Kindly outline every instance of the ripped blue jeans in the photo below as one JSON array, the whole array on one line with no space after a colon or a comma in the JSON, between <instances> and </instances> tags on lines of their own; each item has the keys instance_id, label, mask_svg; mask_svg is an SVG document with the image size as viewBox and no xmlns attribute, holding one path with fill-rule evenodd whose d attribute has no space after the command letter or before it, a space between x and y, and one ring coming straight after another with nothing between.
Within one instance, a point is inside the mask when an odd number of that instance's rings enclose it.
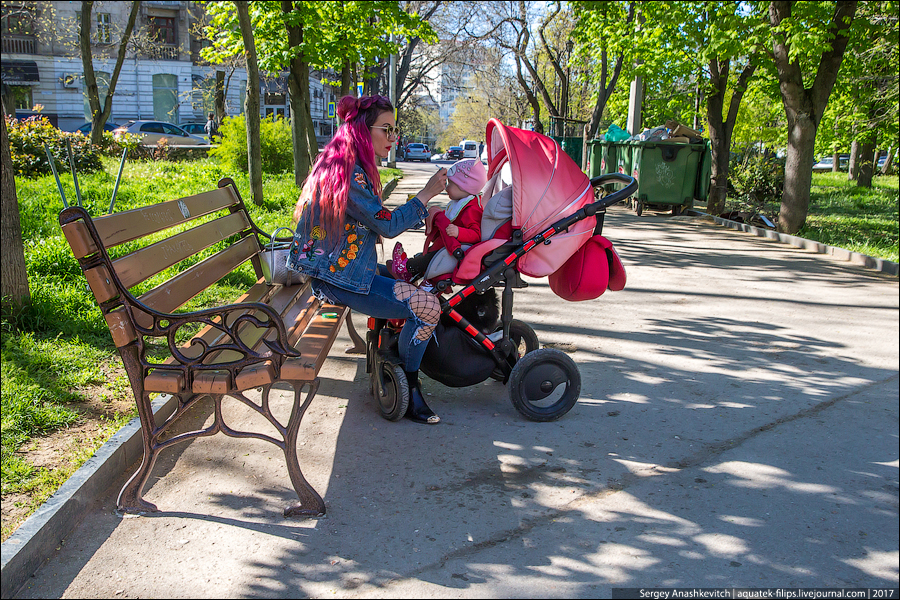
<instances>
[{"instance_id":1,"label":"ripped blue jeans","mask_svg":"<svg viewBox=\"0 0 900 600\"><path fill-rule=\"evenodd\" d=\"M390 319L407 319L398 339L398 350L405 370L409 372L418 371L427 346L440 317L440 303L433 294L419 289L412 285L380 274L376 274L368 294L357 293L333 286L321 280L313 278L311 284L315 294L331 303L348 306L351 310L377 318ZM379 265L379 272L383 272L383 266Z\"/></svg>"}]
</instances>

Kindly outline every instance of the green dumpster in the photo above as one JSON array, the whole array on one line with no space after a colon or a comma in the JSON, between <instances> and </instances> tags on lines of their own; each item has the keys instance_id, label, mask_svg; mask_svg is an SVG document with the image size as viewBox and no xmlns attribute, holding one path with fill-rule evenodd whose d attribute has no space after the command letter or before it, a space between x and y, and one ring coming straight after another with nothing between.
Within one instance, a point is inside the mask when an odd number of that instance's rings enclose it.
<instances>
[{"instance_id":1,"label":"green dumpster","mask_svg":"<svg viewBox=\"0 0 900 600\"><path fill-rule=\"evenodd\" d=\"M615 143L600 139L588 140L589 164L588 176L591 178L607 173L616 172L617 168L616 158L617 152Z\"/></svg>"},{"instance_id":2,"label":"green dumpster","mask_svg":"<svg viewBox=\"0 0 900 600\"><path fill-rule=\"evenodd\" d=\"M616 171L620 173L632 176L633 175L632 170L635 142L629 141L623 141L614 143L616 147Z\"/></svg>"},{"instance_id":3,"label":"green dumpster","mask_svg":"<svg viewBox=\"0 0 900 600\"><path fill-rule=\"evenodd\" d=\"M661 141L633 142L633 175L638 181L638 187L633 204L634 208L639 215L645 207L671 208L673 214L679 214L688 208L692 208L697 185L700 162L706 147L704 143L689 144Z\"/></svg>"},{"instance_id":4,"label":"green dumpster","mask_svg":"<svg viewBox=\"0 0 900 600\"><path fill-rule=\"evenodd\" d=\"M698 171L698 175L695 194L695 199L704 202L708 202L708 198L710 185L711 171L711 153L709 141L706 139L705 147Z\"/></svg>"},{"instance_id":5,"label":"green dumpster","mask_svg":"<svg viewBox=\"0 0 900 600\"><path fill-rule=\"evenodd\" d=\"M603 173L601 166L602 158L602 150L601 146L602 140L595 139L587 141L587 147L589 162L588 171L587 175L591 178L595 177Z\"/></svg>"},{"instance_id":6,"label":"green dumpster","mask_svg":"<svg viewBox=\"0 0 900 600\"><path fill-rule=\"evenodd\" d=\"M563 151L578 165L582 165L583 143L583 137L571 137L549 136L558 143Z\"/></svg>"}]
</instances>

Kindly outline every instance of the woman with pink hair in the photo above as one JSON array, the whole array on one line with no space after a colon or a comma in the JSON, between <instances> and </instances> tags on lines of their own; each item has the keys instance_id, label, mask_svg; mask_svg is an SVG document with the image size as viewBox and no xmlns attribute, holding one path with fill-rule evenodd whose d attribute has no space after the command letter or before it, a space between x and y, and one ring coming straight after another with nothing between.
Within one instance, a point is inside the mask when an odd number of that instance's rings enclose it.
<instances>
[{"instance_id":1,"label":"woman with pink hair","mask_svg":"<svg viewBox=\"0 0 900 600\"><path fill-rule=\"evenodd\" d=\"M386 158L398 135L391 102L383 96L345 97L338 102L337 115L344 121L332 140L319 155L306 181L294 212L296 231L288 259L288 267L310 277L312 288L317 296L330 303L348 306L355 311L378 318L407 320L399 338L398 350L409 383L410 403L406 416L416 422L432 424L441 421L426 404L420 387L418 372L422 357L440 317L440 303L434 295L405 282L395 280L384 266L377 263L376 243L383 237L392 238L422 222L428 214L426 203L445 189L447 178L446 169L439 169L416 196L393 211L386 209L380 196L382 189L374 157Z\"/></svg>"}]
</instances>

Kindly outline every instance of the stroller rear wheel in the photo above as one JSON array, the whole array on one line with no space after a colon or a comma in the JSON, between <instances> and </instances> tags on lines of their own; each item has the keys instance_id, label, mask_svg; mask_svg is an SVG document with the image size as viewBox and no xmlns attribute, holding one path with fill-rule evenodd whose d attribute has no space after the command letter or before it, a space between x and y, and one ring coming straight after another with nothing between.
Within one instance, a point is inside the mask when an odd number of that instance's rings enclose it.
<instances>
[{"instance_id":1,"label":"stroller rear wheel","mask_svg":"<svg viewBox=\"0 0 900 600\"><path fill-rule=\"evenodd\" d=\"M559 350L544 348L527 354L519 360L513 368L508 384L511 401L516 409L529 420L544 422L557 420L567 413L576 403L580 394L581 380L577 365L569 356Z\"/></svg>"},{"instance_id":2,"label":"stroller rear wheel","mask_svg":"<svg viewBox=\"0 0 900 600\"><path fill-rule=\"evenodd\" d=\"M406 376L401 367L383 361L380 365L380 372L372 372L372 383L373 393L379 405L381 416L389 421L397 421L405 415L409 402L409 387ZM382 382L378 380L380 374Z\"/></svg>"},{"instance_id":3,"label":"stroller rear wheel","mask_svg":"<svg viewBox=\"0 0 900 600\"><path fill-rule=\"evenodd\" d=\"M525 322L513 319L510 324L510 337L517 350L517 358L521 358L527 354L536 350L540 347L539 341L537 335L531 327ZM503 372L497 367L490 376L497 381L503 381L504 377ZM496 330L502 330L502 326Z\"/></svg>"}]
</instances>

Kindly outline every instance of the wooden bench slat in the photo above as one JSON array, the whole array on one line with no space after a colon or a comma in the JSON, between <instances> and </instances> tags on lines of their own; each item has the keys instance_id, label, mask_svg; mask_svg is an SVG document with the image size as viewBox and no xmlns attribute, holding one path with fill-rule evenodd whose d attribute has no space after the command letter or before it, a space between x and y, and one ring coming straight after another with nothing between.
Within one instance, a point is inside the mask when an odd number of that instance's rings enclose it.
<instances>
[{"instance_id":1,"label":"wooden bench slat","mask_svg":"<svg viewBox=\"0 0 900 600\"><path fill-rule=\"evenodd\" d=\"M186 270L166 282L142 295L139 300L151 308L161 312L171 313L202 291L238 267L257 252L258 243L254 237L247 237ZM151 323L144 317L136 317L142 326L148 327Z\"/></svg>"},{"instance_id":2,"label":"wooden bench slat","mask_svg":"<svg viewBox=\"0 0 900 600\"><path fill-rule=\"evenodd\" d=\"M239 199L229 185L218 189L177 200L170 201L97 218L92 221L105 247L109 248L171 227L239 203Z\"/></svg>"},{"instance_id":3,"label":"wooden bench slat","mask_svg":"<svg viewBox=\"0 0 900 600\"><path fill-rule=\"evenodd\" d=\"M203 224L182 233L140 249L113 262L117 274L124 287L129 288L209 247L251 227L244 212L237 212Z\"/></svg>"},{"instance_id":4,"label":"wooden bench slat","mask_svg":"<svg viewBox=\"0 0 900 600\"><path fill-rule=\"evenodd\" d=\"M349 310L347 307L323 304L295 348L302 354L299 358L287 358L282 367L281 375L282 379L312 381L317 375L326 358L328 353ZM323 314L335 313L337 318L326 319Z\"/></svg>"}]
</instances>

